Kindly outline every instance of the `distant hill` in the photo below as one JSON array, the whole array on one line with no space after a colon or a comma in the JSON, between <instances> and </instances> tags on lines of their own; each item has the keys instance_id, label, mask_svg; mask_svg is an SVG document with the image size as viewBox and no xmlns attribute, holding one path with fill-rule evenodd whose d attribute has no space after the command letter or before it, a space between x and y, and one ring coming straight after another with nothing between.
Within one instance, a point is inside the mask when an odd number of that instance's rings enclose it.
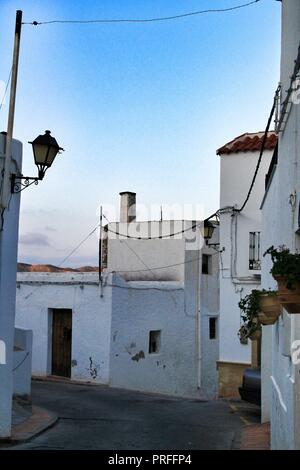
<instances>
[{"instance_id":1,"label":"distant hill","mask_svg":"<svg viewBox=\"0 0 300 470\"><path fill-rule=\"evenodd\" d=\"M77 268L63 268L57 267L53 265L47 264L40 264L34 265L23 263L18 263L18 272L52 272L56 273L71 272L98 272L98 267L86 266L81 267Z\"/></svg>"}]
</instances>

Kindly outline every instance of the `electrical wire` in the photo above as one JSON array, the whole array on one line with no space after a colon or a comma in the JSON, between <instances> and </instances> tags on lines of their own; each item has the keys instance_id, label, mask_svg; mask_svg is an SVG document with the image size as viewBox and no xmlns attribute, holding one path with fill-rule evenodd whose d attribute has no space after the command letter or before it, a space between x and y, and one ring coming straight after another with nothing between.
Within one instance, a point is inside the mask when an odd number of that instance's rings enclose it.
<instances>
[{"instance_id":1,"label":"electrical wire","mask_svg":"<svg viewBox=\"0 0 300 470\"><path fill-rule=\"evenodd\" d=\"M13 368L12 372L15 372L25 361L29 355L29 352L27 352L25 356L16 367Z\"/></svg>"},{"instance_id":2,"label":"electrical wire","mask_svg":"<svg viewBox=\"0 0 300 470\"><path fill-rule=\"evenodd\" d=\"M97 230L100 225L99 223L80 243L57 265L58 268L62 266L65 262L68 259L84 244L93 233ZM25 296L24 301L28 300L31 296L38 288L35 288Z\"/></svg>"},{"instance_id":3,"label":"electrical wire","mask_svg":"<svg viewBox=\"0 0 300 470\"><path fill-rule=\"evenodd\" d=\"M107 274L120 273L133 273L146 272L150 270L153 271L164 269L169 269L167 268L175 267L187 264L192 263L196 261L200 261L203 257L199 257L197 258L196 258L178 263L177 263L155 267L145 269L129 270L122 270L110 271L106 272ZM220 253L220 251L213 248L216 252L212 254L215 255Z\"/></svg>"},{"instance_id":4,"label":"electrical wire","mask_svg":"<svg viewBox=\"0 0 300 470\"><path fill-rule=\"evenodd\" d=\"M284 101L283 101L277 126L277 131L279 132L281 131L281 127L283 123L285 115L288 114L287 108L290 103L290 98L293 91L294 85L299 73L300 67L300 44L298 47L298 52L297 57L295 61L294 69L291 77L290 78L290 84L289 88L286 92L286 97Z\"/></svg>"},{"instance_id":5,"label":"electrical wire","mask_svg":"<svg viewBox=\"0 0 300 470\"><path fill-rule=\"evenodd\" d=\"M11 78L12 73L12 69L11 67L10 71L6 84L6 85L2 99L0 105L0 112L3 106L4 102L8 89Z\"/></svg>"},{"instance_id":6,"label":"electrical wire","mask_svg":"<svg viewBox=\"0 0 300 470\"><path fill-rule=\"evenodd\" d=\"M65 262L67 260L85 243L91 235L95 233L95 231L99 228L100 224L99 224L81 241L61 262L60 262L57 267L61 267Z\"/></svg>"},{"instance_id":7,"label":"electrical wire","mask_svg":"<svg viewBox=\"0 0 300 470\"><path fill-rule=\"evenodd\" d=\"M171 294L173 292L184 290L184 288L183 287L173 288L163 288L147 286L143 287L143 286L138 287L130 286L124 286L116 284L109 284L107 283L103 286L108 287L118 288L122 289L131 290L139 291L137 290L143 291L147 291L151 290L158 291Z\"/></svg>"},{"instance_id":8,"label":"electrical wire","mask_svg":"<svg viewBox=\"0 0 300 470\"><path fill-rule=\"evenodd\" d=\"M161 17L150 18L134 19L105 19L83 20L58 20L42 21L24 22L21 24L28 25L32 25L36 26L40 25L59 24L85 24L108 23L148 23L168 21L181 19L198 15L212 13L223 13L237 10L248 7L257 3L262 0L253 0L243 4L221 9L209 9L190 12L185 13L176 15Z\"/></svg>"},{"instance_id":9,"label":"electrical wire","mask_svg":"<svg viewBox=\"0 0 300 470\"><path fill-rule=\"evenodd\" d=\"M130 239L143 240L152 240L159 239L168 238L185 233L186 232L194 229L203 225L204 221L202 221L187 228L180 231L169 234L162 235L154 237L143 237L131 236L127 234L120 233L119 231L115 231L106 226L105 230L116 235L126 238ZM205 220L207 221L218 215L218 214L221 209L219 209L219 210L210 216L206 219ZM108 219L104 216L108 222Z\"/></svg>"},{"instance_id":10,"label":"electrical wire","mask_svg":"<svg viewBox=\"0 0 300 470\"><path fill-rule=\"evenodd\" d=\"M268 119L267 124L262 141L262 143L258 161L255 170L251 183L251 184L246 197L240 209L235 209L235 212L239 212L238 213L242 212L248 202L253 189L263 156L267 140L270 127L275 110L277 103L277 98L279 94L281 88L280 84L275 93L275 95L273 101L273 105Z\"/></svg>"},{"instance_id":11,"label":"electrical wire","mask_svg":"<svg viewBox=\"0 0 300 470\"><path fill-rule=\"evenodd\" d=\"M149 240L160 239L169 238L177 235L182 234L190 230L192 230L202 225L203 221L190 227L174 233L162 235L154 237L143 237L131 236L127 234L120 233L119 231L115 231L107 227L107 231L116 235L126 238L130 239L143 240Z\"/></svg>"},{"instance_id":12,"label":"electrical wire","mask_svg":"<svg viewBox=\"0 0 300 470\"><path fill-rule=\"evenodd\" d=\"M125 244L129 250L133 252L134 254L139 260L146 268L149 273L150 271L153 277L153 280L155 280L155 274L153 271L142 258L127 242L125 239L124 240L120 240L121 243L125 243ZM170 291L170 289L159 289L162 291L168 292L175 306L177 305L176 299L174 297ZM108 223L110 223L110 222L106 216L104 214L104 216ZM125 286L123 287L127 287L129 286ZM177 290L179 289L175 289L173 290Z\"/></svg>"}]
</instances>

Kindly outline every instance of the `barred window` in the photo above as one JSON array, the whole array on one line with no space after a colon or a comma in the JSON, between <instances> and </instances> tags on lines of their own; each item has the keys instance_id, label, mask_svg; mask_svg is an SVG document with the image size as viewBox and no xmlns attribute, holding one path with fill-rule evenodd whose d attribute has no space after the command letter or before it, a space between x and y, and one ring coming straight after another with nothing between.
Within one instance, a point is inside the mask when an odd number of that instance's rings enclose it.
<instances>
[{"instance_id":1,"label":"barred window","mask_svg":"<svg viewBox=\"0 0 300 470\"><path fill-rule=\"evenodd\" d=\"M260 237L261 233L259 232L250 232L249 237L249 269L252 270L260 270L261 268L260 251Z\"/></svg>"}]
</instances>

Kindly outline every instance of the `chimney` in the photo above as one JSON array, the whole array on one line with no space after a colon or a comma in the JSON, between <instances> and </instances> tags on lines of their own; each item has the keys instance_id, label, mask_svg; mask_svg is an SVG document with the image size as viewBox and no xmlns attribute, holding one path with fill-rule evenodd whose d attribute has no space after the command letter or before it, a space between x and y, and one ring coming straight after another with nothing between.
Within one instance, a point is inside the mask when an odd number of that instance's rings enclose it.
<instances>
[{"instance_id":1,"label":"chimney","mask_svg":"<svg viewBox=\"0 0 300 470\"><path fill-rule=\"evenodd\" d=\"M120 192L121 199L120 202L120 222L123 223L128 223L132 222L136 220L136 193L127 191L123 192Z\"/></svg>"}]
</instances>

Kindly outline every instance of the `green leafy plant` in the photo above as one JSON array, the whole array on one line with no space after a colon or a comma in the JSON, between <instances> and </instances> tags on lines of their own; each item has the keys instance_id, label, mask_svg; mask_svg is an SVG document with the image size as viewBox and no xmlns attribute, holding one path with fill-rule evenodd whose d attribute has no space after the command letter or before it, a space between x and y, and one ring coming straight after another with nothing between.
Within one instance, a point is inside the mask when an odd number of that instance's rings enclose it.
<instances>
[{"instance_id":1,"label":"green leafy plant","mask_svg":"<svg viewBox=\"0 0 300 470\"><path fill-rule=\"evenodd\" d=\"M252 292L239 301L239 307L242 312L241 317L243 323L240 328L238 334L242 343L246 339L244 338L248 338L258 330L262 327L261 326L258 319L258 315L260 311L259 301L262 291L256 290L252 290Z\"/></svg>"},{"instance_id":2,"label":"green leafy plant","mask_svg":"<svg viewBox=\"0 0 300 470\"><path fill-rule=\"evenodd\" d=\"M279 277L284 277L286 280L286 285L287 289L291 290L295 290L298 283L300 283L300 253L290 253L290 250L284 246L281 246L277 249L272 246L264 253L264 257L265 256L270 254L273 265L270 271L274 278Z\"/></svg>"},{"instance_id":3,"label":"green leafy plant","mask_svg":"<svg viewBox=\"0 0 300 470\"><path fill-rule=\"evenodd\" d=\"M261 323L259 317L260 312L261 314L261 306L260 304L261 298L267 296L274 297L277 295L277 291L271 290L252 290L252 292L239 301L239 307L242 313L241 318L243 322L238 332L239 339L243 343L249 338L257 331L261 329Z\"/></svg>"}]
</instances>

